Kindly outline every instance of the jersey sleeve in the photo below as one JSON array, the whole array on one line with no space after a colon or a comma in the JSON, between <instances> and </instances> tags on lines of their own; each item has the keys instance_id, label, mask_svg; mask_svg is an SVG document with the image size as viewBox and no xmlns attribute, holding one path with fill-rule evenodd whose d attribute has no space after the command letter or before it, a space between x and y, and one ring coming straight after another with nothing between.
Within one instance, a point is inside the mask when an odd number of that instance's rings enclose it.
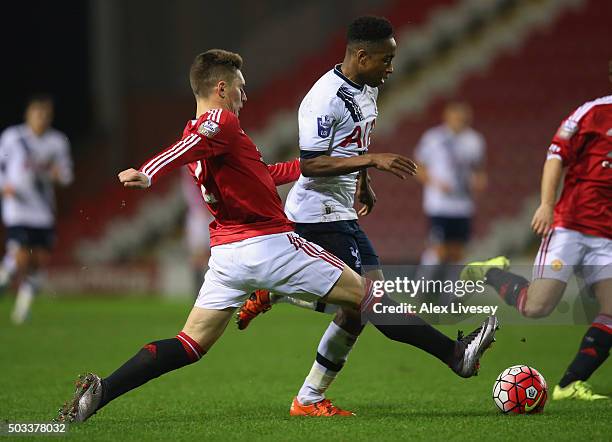
<instances>
[{"instance_id":1,"label":"jersey sleeve","mask_svg":"<svg viewBox=\"0 0 612 442\"><path fill-rule=\"evenodd\" d=\"M562 122L554 136L551 144L548 149L547 159L555 158L561 160L564 166L567 166L574 162L578 153L584 144L586 136L589 130L594 114L592 111L582 114L579 108L566 119Z\"/></svg>"},{"instance_id":2,"label":"jersey sleeve","mask_svg":"<svg viewBox=\"0 0 612 442\"><path fill-rule=\"evenodd\" d=\"M341 101L336 97L324 97L318 98L314 95L308 95L301 103L298 114L299 136L299 145L301 151L327 151L332 143L335 127L341 122L344 115L344 107Z\"/></svg>"},{"instance_id":3,"label":"jersey sleeve","mask_svg":"<svg viewBox=\"0 0 612 442\"><path fill-rule=\"evenodd\" d=\"M163 176L179 167L192 162L203 160L223 155L231 151L236 136L239 132L239 124L236 116L230 112L217 109L205 114L197 121L190 132L183 138L157 154L142 165L139 171L146 175L151 185L160 177Z\"/></svg>"},{"instance_id":4,"label":"jersey sleeve","mask_svg":"<svg viewBox=\"0 0 612 442\"><path fill-rule=\"evenodd\" d=\"M472 160L472 166L476 169L482 169L486 162L486 142L484 137L480 133L475 133L475 143L474 154Z\"/></svg>"},{"instance_id":5,"label":"jersey sleeve","mask_svg":"<svg viewBox=\"0 0 612 442\"><path fill-rule=\"evenodd\" d=\"M276 186L278 186L296 181L299 179L301 173L299 159L295 159L290 161L271 164L267 166Z\"/></svg>"}]
</instances>

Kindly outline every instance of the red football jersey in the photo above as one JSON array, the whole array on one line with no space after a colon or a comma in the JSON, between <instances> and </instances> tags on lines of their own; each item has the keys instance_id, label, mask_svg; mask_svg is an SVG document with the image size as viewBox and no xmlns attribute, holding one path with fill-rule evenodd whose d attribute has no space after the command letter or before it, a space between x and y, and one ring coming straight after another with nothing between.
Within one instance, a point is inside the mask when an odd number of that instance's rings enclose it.
<instances>
[{"instance_id":1,"label":"red football jersey","mask_svg":"<svg viewBox=\"0 0 612 442\"><path fill-rule=\"evenodd\" d=\"M220 109L212 109L196 119L188 122L183 132L183 138L146 162L140 169L153 184L158 178L183 165L187 165L196 185L200 188L205 202L215 219L210 225L211 246L234 242L257 236L292 231L294 225L285 215L282 203L275 186L299 179L299 160L267 166L255 145L240 127L238 119L232 112Z\"/></svg>"},{"instance_id":2,"label":"red football jersey","mask_svg":"<svg viewBox=\"0 0 612 442\"><path fill-rule=\"evenodd\" d=\"M549 149L548 158L559 158L567 168L561 196L555 207L554 218L554 226L564 227L587 234L612 239L612 95L585 103L569 116L560 126Z\"/></svg>"}]
</instances>

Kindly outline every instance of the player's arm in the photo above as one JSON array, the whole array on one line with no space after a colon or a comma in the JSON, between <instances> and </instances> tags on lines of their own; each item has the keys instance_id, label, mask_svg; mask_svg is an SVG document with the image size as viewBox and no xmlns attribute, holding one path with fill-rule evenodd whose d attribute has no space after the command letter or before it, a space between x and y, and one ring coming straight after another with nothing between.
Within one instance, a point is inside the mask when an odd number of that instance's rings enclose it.
<instances>
[{"instance_id":1,"label":"player's arm","mask_svg":"<svg viewBox=\"0 0 612 442\"><path fill-rule=\"evenodd\" d=\"M300 162L297 158L290 161L276 163L267 165L269 172L273 179L276 186L278 186L289 183L294 182L298 180L300 175Z\"/></svg>"},{"instance_id":2,"label":"player's arm","mask_svg":"<svg viewBox=\"0 0 612 442\"><path fill-rule=\"evenodd\" d=\"M483 167L479 167L473 171L470 180L470 187L473 194L477 195L481 194L485 191L488 184L488 177L486 171Z\"/></svg>"},{"instance_id":3,"label":"player's arm","mask_svg":"<svg viewBox=\"0 0 612 442\"><path fill-rule=\"evenodd\" d=\"M145 189L151 186L157 179L186 164L196 161L206 159L225 154L232 144L234 139L238 133L239 127L237 118L230 112L216 113L217 122L205 118L206 114L198 122L198 128L197 133L192 133L160 152L143 164L139 170L131 168L123 171L118 174L119 181L126 187Z\"/></svg>"},{"instance_id":4,"label":"player's arm","mask_svg":"<svg viewBox=\"0 0 612 442\"><path fill-rule=\"evenodd\" d=\"M67 186L72 183L74 177L73 168L73 164L70 153L70 144L66 138L64 143L63 143L54 159L50 173L53 181L63 186Z\"/></svg>"},{"instance_id":5,"label":"player's arm","mask_svg":"<svg viewBox=\"0 0 612 442\"><path fill-rule=\"evenodd\" d=\"M336 129L344 121L350 117L342 100L335 95L327 99L316 99L307 96L303 101L298 112L300 157L301 174L306 177L324 177L344 175L359 171L371 167L392 173L403 179L410 175L414 175L416 171L416 164L407 157L394 153L367 154L346 158L329 156L329 147L333 145Z\"/></svg>"},{"instance_id":6,"label":"player's arm","mask_svg":"<svg viewBox=\"0 0 612 442\"><path fill-rule=\"evenodd\" d=\"M485 191L488 184L488 178L486 170L486 158L485 151L486 147L483 137L479 135L478 150L473 160L474 167L471 173L469 187L470 185L470 190L474 196L477 196Z\"/></svg>"},{"instance_id":7,"label":"player's arm","mask_svg":"<svg viewBox=\"0 0 612 442\"><path fill-rule=\"evenodd\" d=\"M581 132L580 123L574 120L570 117L562 123L554 137L552 143L549 147L546 161L544 165L541 184L541 202L532 219L531 226L535 233L541 235L547 234L552 225L554 216L554 208L557 197L557 193L562 177L564 167L572 163L575 159L575 155L582 144L584 137Z\"/></svg>"},{"instance_id":8,"label":"player's arm","mask_svg":"<svg viewBox=\"0 0 612 442\"><path fill-rule=\"evenodd\" d=\"M432 153L433 152L431 144L436 143L432 138L432 131L427 131L421 138L414 152L414 155L417 162L418 168L416 176L415 175L416 180L424 186L430 186L438 188L441 191L445 193L451 193L453 190L452 186L447 182L434 178L429 172L428 165L437 160Z\"/></svg>"},{"instance_id":9,"label":"player's arm","mask_svg":"<svg viewBox=\"0 0 612 442\"><path fill-rule=\"evenodd\" d=\"M416 174L417 166L413 161L403 155L391 153L369 153L363 155L345 158L335 157L324 154L319 155L313 158L308 158L303 155L300 163L302 175L306 177L322 177L343 175L355 172L372 167L382 171L390 172L402 179Z\"/></svg>"},{"instance_id":10,"label":"player's arm","mask_svg":"<svg viewBox=\"0 0 612 442\"><path fill-rule=\"evenodd\" d=\"M375 204L377 200L376 196L371 186L371 179L369 176L367 169L364 169L359 172L359 176L357 185L356 200L364 205L358 210L358 216L366 216L372 211Z\"/></svg>"},{"instance_id":11,"label":"player's arm","mask_svg":"<svg viewBox=\"0 0 612 442\"><path fill-rule=\"evenodd\" d=\"M541 235L545 235L549 230L552 225L555 202L556 202L557 192L563 173L563 165L561 160L555 157L551 157L546 160L543 170L541 185L541 202L532 219L531 226L535 233Z\"/></svg>"},{"instance_id":12,"label":"player's arm","mask_svg":"<svg viewBox=\"0 0 612 442\"><path fill-rule=\"evenodd\" d=\"M179 167L199 159L206 158L201 149L192 149L195 145L199 144L201 138L197 134L193 134L172 145L159 153L143 164L139 170L132 168L126 169L118 174L119 181L126 187L144 189L149 187L158 179Z\"/></svg>"}]
</instances>

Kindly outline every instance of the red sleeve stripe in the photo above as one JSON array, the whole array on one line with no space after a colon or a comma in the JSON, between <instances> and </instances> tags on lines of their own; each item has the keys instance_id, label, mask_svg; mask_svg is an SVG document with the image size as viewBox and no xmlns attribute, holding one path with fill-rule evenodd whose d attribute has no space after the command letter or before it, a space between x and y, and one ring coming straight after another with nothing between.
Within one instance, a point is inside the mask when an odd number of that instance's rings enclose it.
<instances>
[{"instance_id":1,"label":"red sleeve stripe","mask_svg":"<svg viewBox=\"0 0 612 442\"><path fill-rule=\"evenodd\" d=\"M150 172L144 172L151 177L152 177L162 168L184 154L188 151L194 146L199 143L200 139L197 135L193 135L194 138L190 137L185 140L191 139L189 142L177 147L171 152L164 154L162 159L161 157L156 163L157 164L151 166Z\"/></svg>"},{"instance_id":2,"label":"red sleeve stripe","mask_svg":"<svg viewBox=\"0 0 612 442\"><path fill-rule=\"evenodd\" d=\"M197 342L195 341L184 332L180 332L176 337L181 343L188 354L191 360L195 361L199 360L202 356L204 352Z\"/></svg>"},{"instance_id":3,"label":"red sleeve stripe","mask_svg":"<svg viewBox=\"0 0 612 442\"><path fill-rule=\"evenodd\" d=\"M151 170L161 161L170 156L187 143L192 141L197 138L197 135L193 134L186 138L176 143L175 145L153 158L147 163L142 167L142 172L148 175L151 175Z\"/></svg>"},{"instance_id":4,"label":"red sleeve stripe","mask_svg":"<svg viewBox=\"0 0 612 442\"><path fill-rule=\"evenodd\" d=\"M579 107L568 119L573 121L578 122L594 107L599 105L612 104L612 96L605 96L607 97L602 97L592 101L586 103Z\"/></svg>"},{"instance_id":5,"label":"red sleeve stripe","mask_svg":"<svg viewBox=\"0 0 612 442\"><path fill-rule=\"evenodd\" d=\"M291 244L297 249L300 249L309 256L315 258L321 259L325 261L333 266L343 270L344 266L344 262L343 262L333 255L323 249L319 250L311 243L300 237L295 237L291 235L287 235Z\"/></svg>"}]
</instances>

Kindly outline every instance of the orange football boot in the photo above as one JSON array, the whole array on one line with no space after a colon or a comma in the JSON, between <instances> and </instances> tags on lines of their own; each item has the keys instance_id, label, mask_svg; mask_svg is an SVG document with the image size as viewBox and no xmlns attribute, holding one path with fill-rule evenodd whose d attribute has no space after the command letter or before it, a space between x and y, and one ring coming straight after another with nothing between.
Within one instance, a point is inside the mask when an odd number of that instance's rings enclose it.
<instances>
[{"instance_id":1,"label":"orange football boot","mask_svg":"<svg viewBox=\"0 0 612 442\"><path fill-rule=\"evenodd\" d=\"M338 416L355 416L355 413L337 407L328 399L323 400L309 405L302 405L298 400L296 396L293 400L290 410L290 416L321 416L325 417Z\"/></svg>"},{"instance_id":2,"label":"orange football boot","mask_svg":"<svg viewBox=\"0 0 612 442\"><path fill-rule=\"evenodd\" d=\"M236 315L236 323L239 330L243 330L247 328L251 321L260 314L266 312L272 308L269 291L263 289L259 289L252 293L239 310Z\"/></svg>"}]
</instances>

